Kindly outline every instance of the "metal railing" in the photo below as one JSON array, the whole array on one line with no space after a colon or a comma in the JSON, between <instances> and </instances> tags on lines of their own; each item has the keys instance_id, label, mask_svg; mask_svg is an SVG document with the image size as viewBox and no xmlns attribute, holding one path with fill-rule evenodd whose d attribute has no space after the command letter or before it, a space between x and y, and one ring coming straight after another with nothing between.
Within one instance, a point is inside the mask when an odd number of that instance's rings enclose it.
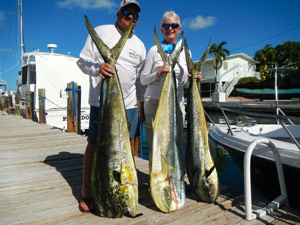
<instances>
[{"instance_id":1,"label":"metal railing","mask_svg":"<svg viewBox=\"0 0 300 225\"><path fill-rule=\"evenodd\" d=\"M283 170L281 159L278 150L274 144L270 140L266 138L258 138L251 143L248 148L244 156L244 160L243 164L244 168L244 182L245 204L245 210L246 214L245 216L246 220L252 220L264 216L273 212L278 209L280 205L284 204L288 205L288 199ZM280 185L281 195L280 195L265 207L257 210L253 214L252 209L251 183L250 169L251 159L252 153L257 144L266 144L272 151L275 159L278 177L279 183Z\"/></svg>"},{"instance_id":2,"label":"metal railing","mask_svg":"<svg viewBox=\"0 0 300 225\"><path fill-rule=\"evenodd\" d=\"M263 137L259 137L251 143L248 147L245 153L243 162L244 178L245 207L245 220L252 220L264 216L273 212L279 208L283 204L289 205L288 198L283 169L281 158L278 150L274 144L270 139ZM265 144L271 149L274 156L277 171L281 194L266 206L257 210L252 211L252 205L251 182L251 177L250 173L251 169L251 156L254 149L258 144ZM222 113L228 128L228 133L233 136L235 135L231 126L230 121L225 112L227 111L244 115L258 116L259 117L275 118L283 128L290 138L290 139L298 148L300 151L300 146L298 142L291 132L288 129L283 120L287 120L291 125L295 124L290 120L300 121L300 117L295 117L283 115L275 114L252 112L225 108L216 103L217 107L219 108ZM210 117L207 117L210 122L215 126L215 124Z\"/></svg>"},{"instance_id":3,"label":"metal railing","mask_svg":"<svg viewBox=\"0 0 300 225\"><path fill-rule=\"evenodd\" d=\"M294 136L288 129L283 120L287 120L291 125L295 125L294 124L291 120L300 121L300 118L298 117L290 116L275 114L265 113L251 112L233 109L229 109L221 106L219 105L221 104L215 103L222 113L224 117L226 124L228 127L230 135L234 136L234 133L231 127L229 118L227 116L225 112L226 111L228 111L234 113L245 115L249 115L253 116L271 118L275 118L287 133L291 141L296 145L300 152L300 145L299 143ZM211 122L214 124L211 118L208 118L210 122Z\"/></svg>"}]
</instances>

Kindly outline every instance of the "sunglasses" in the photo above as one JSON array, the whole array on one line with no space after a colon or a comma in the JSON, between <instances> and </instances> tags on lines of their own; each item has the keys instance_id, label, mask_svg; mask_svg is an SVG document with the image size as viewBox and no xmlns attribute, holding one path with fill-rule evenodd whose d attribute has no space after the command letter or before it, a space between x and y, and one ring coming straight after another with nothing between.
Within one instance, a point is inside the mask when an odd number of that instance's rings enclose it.
<instances>
[{"instance_id":1,"label":"sunglasses","mask_svg":"<svg viewBox=\"0 0 300 225\"><path fill-rule=\"evenodd\" d=\"M180 26L179 25L178 23L174 23L170 24L162 24L162 28L165 29L169 29L170 25L172 28L172 29L176 29Z\"/></svg>"},{"instance_id":2,"label":"sunglasses","mask_svg":"<svg viewBox=\"0 0 300 225\"><path fill-rule=\"evenodd\" d=\"M128 16L132 15L134 20L137 20L139 17L138 13L134 13L129 11L125 9L124 9L121 11L122 13L125 17L130 17Z\"/></svg>"}]
</instances>

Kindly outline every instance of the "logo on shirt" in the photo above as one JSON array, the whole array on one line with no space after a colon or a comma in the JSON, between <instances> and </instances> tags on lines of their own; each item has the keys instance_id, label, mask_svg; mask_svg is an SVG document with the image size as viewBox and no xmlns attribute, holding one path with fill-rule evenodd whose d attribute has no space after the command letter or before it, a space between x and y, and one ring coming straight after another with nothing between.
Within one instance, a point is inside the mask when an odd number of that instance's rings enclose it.
<instances>
[{"instance_id":1,"label":"logo on shirt","mask_svg":"<svg viewBox=\"0 0 300 225\"><path fill-rule=\"evenodd\" d=\"M138 58L139 56L139 55L135 50L131 49L129 51L129 56L134 58Z\"/></svg>"}]
</instances>

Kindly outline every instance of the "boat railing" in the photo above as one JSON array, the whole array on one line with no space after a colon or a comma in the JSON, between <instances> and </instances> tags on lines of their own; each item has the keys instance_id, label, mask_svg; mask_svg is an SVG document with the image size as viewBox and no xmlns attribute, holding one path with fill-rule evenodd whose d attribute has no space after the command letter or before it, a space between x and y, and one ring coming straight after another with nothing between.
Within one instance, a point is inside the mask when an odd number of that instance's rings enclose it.
<instances>
[{"instance_id":1,"label":"boat railing","mask_svg":"<svg viewBox=\"0 0 300 225\"><path fill-rule=\"evenodd\" d=\"M284 175L280 155L276 147L269 139L265 138L258 138L251 143L248 148L245 154L243 163L244 167L244 182L245 204L245 211L246 215L245 216L246 220L252 220L264 216L273 212L278 209L280 205L284 204L288 205L288 197L286 188ZM281 194L269 204L263 208L256 210L253 214L252 209L251 183L250 169L251 163L251 156L253 151L257 144L266 144L272 151L275 159L278 177L280 186Z\"/></svg>"},{"instance_id":2,"label":"boat railing","mask_svg":"<svg viewBox=\"0 0 300 225\"><path fill-rule=\"evenodd\" d=\"M231 109L224 107L217 103L213 103L220 109L227 125L229 134L233 136L234 136L234 133L231 126L230 121L225 112L226 111L230 112L244 115L260 117L271 118L275 118L284 129L288 135L290 139L297 147L300 151L300 145L299 143L294 136L288 129L286 125L283 121L286 120L290 123L288 124L294 125L293 121L292 120L296 121L300 121L300 117L282 115L278 114L265 113L257 112L252 112L234 109ZM216 125L215 124L211 118L210 118L206 112L205 112L209 121L214 125Z\"/></svg>"}]
</instances>

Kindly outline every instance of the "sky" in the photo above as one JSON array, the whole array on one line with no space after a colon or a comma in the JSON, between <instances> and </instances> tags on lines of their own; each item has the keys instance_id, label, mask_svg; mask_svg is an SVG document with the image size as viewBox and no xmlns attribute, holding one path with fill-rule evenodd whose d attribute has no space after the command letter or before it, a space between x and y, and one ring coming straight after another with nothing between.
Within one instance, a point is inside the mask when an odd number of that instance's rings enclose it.
<instances>
[{"instance_id":1,"label":"sky","mask_svg":"<svg viewBox=\"0 0 300 225\"><path fill-rule=\"evenodd\" d=\"M194 61L199 61L211 38L212 43L217 45L223 41L228 42L223 47L229 50L231 54L244 53L252 57L267 44L275 47L282 44L286 41L293 41L300 42L300 0L294 0L216 0L212 1L190 0L139 0L141 8L140 18L134 32L144 43L147 51L155 44L153 32L155 26L157 30L159 38L163 39L159 28L162 15L165 11L174 10L180 17L183 31ZM83 18L86 14L94 27L106 24L114 24L121 0L23 0L23 28L25 48L26 52L34 51L49 52L46 44L55 44L59 47L54 52L62 54L70 54L75 57L79 57L80 52L84 45L88 32ZM20 54L20 41L18 17L18 0L0 0L0 79L7 81L9 90L16 90L16 80L18 75Z\"/></svg>"}]
</instances>

